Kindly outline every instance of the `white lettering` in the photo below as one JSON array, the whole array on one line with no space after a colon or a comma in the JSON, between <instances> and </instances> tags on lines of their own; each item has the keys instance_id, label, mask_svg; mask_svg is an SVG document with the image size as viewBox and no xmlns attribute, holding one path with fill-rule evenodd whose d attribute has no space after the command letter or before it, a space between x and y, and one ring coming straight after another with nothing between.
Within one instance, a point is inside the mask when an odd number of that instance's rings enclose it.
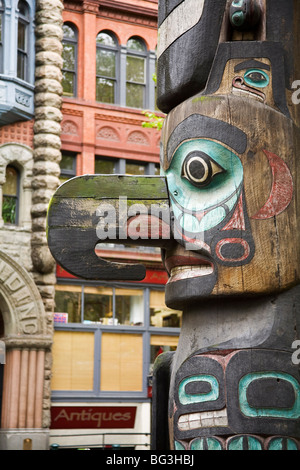
<instances>
[{"instance_id":1,"label":"white lettering","mask_svg":"<svg viewBox=\"0 0 300 470\"><path fill-rule=\"evenodd\" d=\"M295 80L292 85L292 89L297 89L292 95L292 100L293 104L298 105L300 102L300 80Z\"/></svg>"},{"instance_id":2,"label":"white lettering","mask_svg":"<svg viewBox=\"0 0 300 470\"><path fill-rule=\"evenodd\" d=\"M296 350L292 355L292 363L295 365L299 365L300 363L300 340L295 340L292 345L292 349L296 349Z\"/></svg>"}]
</instances>

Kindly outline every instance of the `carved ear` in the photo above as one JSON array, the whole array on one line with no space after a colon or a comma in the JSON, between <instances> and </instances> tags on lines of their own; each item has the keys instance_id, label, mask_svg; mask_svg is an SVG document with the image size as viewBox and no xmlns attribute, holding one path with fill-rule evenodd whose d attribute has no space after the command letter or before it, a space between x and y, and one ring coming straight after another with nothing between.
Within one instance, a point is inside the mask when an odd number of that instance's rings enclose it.
<instances>
[{"instance_id":1,"label":"carved ear","mask_svg":"<svg viewBox=\"0 0 300 470\"><path fill-rule=\"evenodd\" d=\"M165 232L162 240L161 223L157 224L158 230L155 235L149 226L147 231L136 228L134 238L128 228L128 219L143 212L142 222L149 213L148 221L151 221L151 209L154 205L159 213L168 212L169 206L169 201L166 183L164 177L138 177L118 175L86 175L70 179L58 188L51 201L48 209L47 226L47 235L49 248L57 263L71 274L85 279L96 280L141 280L145 277L146 269L142 264L130 264L111 262L97 256L94 249L98 243L128 243L136 245L162 246L166 243Z\"/></svg>"}]
</instances>

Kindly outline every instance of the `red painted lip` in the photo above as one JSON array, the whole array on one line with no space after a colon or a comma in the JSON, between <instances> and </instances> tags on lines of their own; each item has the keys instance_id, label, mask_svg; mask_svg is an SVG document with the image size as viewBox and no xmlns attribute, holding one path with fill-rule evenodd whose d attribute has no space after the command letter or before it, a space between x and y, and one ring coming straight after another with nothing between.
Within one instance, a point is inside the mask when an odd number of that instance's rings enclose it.
<instances>
[{"instance_id":1,"label":"red painted lip","mask_svg":"<svg viewBox=\"0 0 300 470\"><path fill-rule=\"evenodd\" d=\"M208 266L213 267L213 263L203 256L194 256L196 255L189 257L190 256L177 255L173 255L165 259L164 263L166 268L169 273L171 273L172 268L182 266L180 267L187 266Z\"/></svg>"}]
</instances>

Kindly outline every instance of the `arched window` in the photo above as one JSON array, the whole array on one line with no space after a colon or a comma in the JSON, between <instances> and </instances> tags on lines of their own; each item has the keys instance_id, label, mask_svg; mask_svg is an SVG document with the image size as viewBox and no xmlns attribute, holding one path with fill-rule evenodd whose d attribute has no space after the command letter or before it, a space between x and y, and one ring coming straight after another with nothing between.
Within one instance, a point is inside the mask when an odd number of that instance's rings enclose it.
<instances>
[{"instance_id":1,"label":"arched window","mask_svg":"<svg viewBox=\"0 0 300 470\"><path fill-rule=\"evenodd\" d=\"M3 196L2 211L2 217L5 224L12 224L17 225L18 223L19 192L19 172L13 165L8 165L6 169L6 179L4 184L2 187Z\"/></svg>"},{"instance_id":2,"label":"arched window","mask_svg":"<svg viewBox=\"0 0 300 470\"><path fill-rule=\"evenodd\" d=\"M4 18L4 5L2 0L0 0L0 73L3 73L3 40Z\"/></svg>"},{"instance_id":3,"label":"arched window","mask_svg":"<svg viewBox=\"0 0 300 470\"><path fill-rule=\"evenodd\" d=\"M96 101L113 104L118 103L118 88L117 84L118 72L118 54L119 50L117 41L112 34L106 31L102 31L97 35L96 42Z\"/></svg>"},{"instance_id":4,"label":"arched window","mask_svg":"<svg viewBox=\"0 0 300 470\"><path fill-rule=\"evenodd\" d=\"M29 73L28 68L28 52L29 32L28 32L30 20L29 17L29 9L28 4L24 0L20 0L18 4L18 23L17 56L17 77L23 80L27 81Z\"/></svg>"},{"instance_id":5,"label":"arched window","mask_svg":"<svg viewBox=\"0 0 300 470\"><path fill-rule=\"evenodd\" d=\"M76 96L77 92L77 58L78 36L76 27L70 24L65 23L63 26L63 69L62 67L63 78L62 82L63 88L63 94L66 96L72 97Z\"/></svg>"},{"instance_id":6,"label":"arched window","mask_svg":"<svg viewBox=\"0 0 300 470\"><path fill-rule=\"evenodd\" d=\"M144 43L139 37L133 37L128 40L127 45L126 70L126 106L130 107L141 108L145 107L146 74L146 65L147 51Z\"/></svg>"}]
</instances>

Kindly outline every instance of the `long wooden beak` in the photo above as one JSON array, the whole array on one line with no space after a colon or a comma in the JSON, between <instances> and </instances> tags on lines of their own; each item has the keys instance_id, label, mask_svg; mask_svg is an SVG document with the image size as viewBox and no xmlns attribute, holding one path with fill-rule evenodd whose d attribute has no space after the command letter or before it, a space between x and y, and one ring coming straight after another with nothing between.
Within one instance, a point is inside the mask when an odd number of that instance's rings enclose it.
<instances>
[{"instance_id":1,"label":"long wooden beak","mask_svg":"<svg viewBox=\"0 0 300 470\"><path fill-rule=\"evenodd\" d=\"M86 279L97 280L141 280L145 277L146 269L142 264L121 263L111 262L97 256L95 249L100 242L105 243L126 244L163 247L167 245L171 237L170 222L170 209L167 185L164 177L146 176L100 175L86 175L70 179L59 187L49 203L47 222L47 235L49 248L54 258L60 266L73 275Z\"/></svg>"}]
</instances>

